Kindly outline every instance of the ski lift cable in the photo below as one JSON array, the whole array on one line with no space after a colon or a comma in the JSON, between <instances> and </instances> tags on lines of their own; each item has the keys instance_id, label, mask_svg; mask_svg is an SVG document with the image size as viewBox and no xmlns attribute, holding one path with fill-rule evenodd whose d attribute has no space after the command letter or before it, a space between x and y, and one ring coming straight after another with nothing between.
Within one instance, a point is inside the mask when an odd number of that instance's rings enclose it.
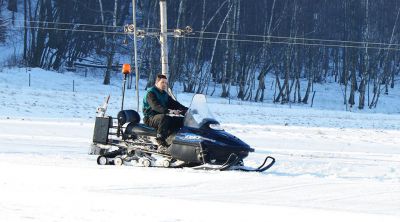
<instances>
[{"instance_id":1,"label":"ski lift cable","mask_svg":"<svg viewBox=\"0 0 400 222\"><path fill-rule=\"evenodd\" d=\"M392 46L400 46L400 44L388 44L388 47L384 47L370 46L367 44L364 46L349 45L331 44L316 43L300 42L278 41L274 41L268 40L270 41L260 40L239 39L219 38L216 40L221 41L243 42L252 43L260 43L279 44L294 45L313 46L334 47L345 48L374 49L385 50L400 51L400 48L395 48ZM50 30L65 31L78 32L97 33L108 34L127 35L131 35L131 33L117 32L104 31L98 30L91 30L69 29L54 28L46 27L36 27L16 26L12 27L19 28L37 29ZM179 37L181 38L192 39L214 40L217 38L206 37L184 36ZM5 25L0 25L1 27ZM290 38L286 40L291 40Z\"/></svg>"},{"instance_id":2,"label":"ski lift cable","mask_svg":"<svg viewBox=\"0 0 400 222\"><path fill-rule=\"evenodd\" d=\"M59 22L44 21L40 21L28 20L30 21L26 21L28 23L49 24L58 25L72 25L83 26L98 27L102 27L119 28L123 28L123 26L104 25L99 24L95 24L77 23ZM15 20L14 21L19 22L26 22L24 20Z\"/></svg>"},{"instance_id":3,"label":"ski lift cable","mask_svg":"<svg viewBox=\"0 0 400 222\"><path fill-rule=\"evenodd\" d=\"M205 34L225 35L227 36L248 37L252 37L268 39L270 40L263 40L267 43L272 39L283 39L287 40L306 41L315 41L324 42L337 43L352 44L369 45L392 46L400 46L400 44L392 43L369 42L363 41L336 40L332 39L309 38L299 37L287 37L283 36L265 35L253 35L247 34L225 33L209 32L201 31L195 31L192 33ZM81 23L69 23L57 22L39 21L35 21L31 20L27 23L43 23L59 25L74 25L94 27L100 27L119 28L123 28L124 26L101 25ZM152 28L141 28L139 29L152 30L160 30L160 28ZM167 31L173 31L176 29L167 29ZM13 20L16 21L24 22L24 20ZM370 48L369 46L363 48ZM258 39L254 41L259 41Z\"/></svg>"},{"instance_id":4,"label":"ski lift cable","mask_svg":"<svg viewBox=\"0 0 400 222\"><path fill-rule=\"evenodd\" d=\"M226 35L226 36L249 37L263 38L269 40L262 40L262 42L268 43L271 42L271 39L282 39L286 40L305 41L309 41L328 42L337 44L338 43L350 44L369 45L375 45L375 47L380 46L400 46L400 44L392 43L369 42L361 41L336 40L330 39L309 38L299 37L287 37L283 36L265 35L254 35L246 34L224 33L211 32L199 31L195 31L192 33L205 34ZM27 23L43 23L59 25L74 25L94 27L100 27L119 28L123 28L124 26L100 25L80 23L67 23L57 22L39 21L35 21L31 20ZM152 28L141 28L139 29L152 30L160 30L160 28ZM105 33L118 34L117 32L111 32L109 31ZM374 48L369 46L365 46L361 48ZM68 31L67 29L59 29L54 28L54 29ZM167 31L173 31L176 29L167 29ZM13 20L16 21L24 22L24 20ZM261 40L252 40L256 42L260 42ZM247 42L251 40L245 39ZM5 24L1 24L0 26L3 25Z\"/></svg>"},{"instance_id":5,"label":"ski lift cable","mask_svg":"<svg viewBox=\"0 0 400 222\"><path fill-rule=\"evenodd\" d=\"M78 29L64 28L66 29L60 28L43 27L39 27L23 26L12 26L16 28L21 28L21 29L25 28L30 29L35 29L50 30L63 31L80 32L95 33L112 34L125 35L129 35L129 33L119 32L104 31L100 30L92 30ZM0 26L2 26L1 24Z\"/></svg>"},{"instance_id":6,"label":"ski lift cable","mask_svg":"<svg viewBox=\"0 0 400 222\"><path fill-rule=\"evenodd\" d=\"M308 41L312 41L327 42L338 43L353 44L368 45L395 46L400 46L400 44L392 43L369 42L363 41L338 40L330 39L311 38L297 37L278 36L270 35L258 35L244 34L228 33L224 33L199 31L193 31L194 35L195 33L202 34L207 34L224 35L228 36L249 37L255 37L267 39L284 39L289 40ZM174 31L174 29L168 29L168 31ZM268 43L268 40L262 40L267 43ZM260 40L255 40L258 41Z\"/></svg>"},{"instance_id":7,"label":"ski lift cable","mask_svg":"<svg viewBox=\"0 0 400 222\"><path fill-rule=\"evenodd\" d=\"M42 23L58 25L75 25L82 26L97 27L101 27L118 28L124 28L125 25L120 26L106 25L94 24L80 23L76 23L58 22L40 21L28 20L30 21L26 21L27 22L30 23ZM158 28L141 28L139 29L157 30L161 30ZM13 20L16 21L21 22L26 22L24 21L25 20Z\"/></svg>"},{"instance_id":8,"label":"ski lift cable","mask_svg":"<svg viewBox=\"0 0 400 222\"><path fill-rule=\"evenodd\" d=\"M294 37L277 36L271 35L256 35L244 34L226 33L208 32L194 31L194 33L213 34L220 35L244 37L255 37L269 39L283 39L301 41L315 41L324 42L341 43L348 44L377 45L395 45L400 46L400 44L392 43L369 42L363 41L354 41L344 40L324 39L314 38ZM269 40L265 40L266 43Z\"/></svg>"},{"instance_id":9,"label":"ski lift cable","mask_svg":"<svg viewBox=\"0 0 400 222\"><path fill-rule=\"evenodd\" d=\"M238 39L218 38L217 40L220 41L244 42L249 43L259 43L280 44L292 45L313 46L333 47L346 48L353 48L366 49L364 48L370 49L391 50L396 51L400 51L400 48L395 48L391 46L400 46L400 44L391 44L387 46L389 47L368 46L345 45L337 44L333 44L313 43L299 42L279 41L272 41L256 40ZM198 37L184 36L180 38L195 39L212 40L216 40L216 39L217 38Z\"/></svg>"}]
</instances>

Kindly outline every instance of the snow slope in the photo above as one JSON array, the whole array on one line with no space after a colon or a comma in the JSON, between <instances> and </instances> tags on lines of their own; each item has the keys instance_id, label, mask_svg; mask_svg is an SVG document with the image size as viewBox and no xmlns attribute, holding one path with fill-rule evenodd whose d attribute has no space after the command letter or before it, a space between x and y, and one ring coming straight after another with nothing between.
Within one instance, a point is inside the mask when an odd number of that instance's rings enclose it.
<instances>
[{"instance_id":1,"label":"snow slope","mask_svg":"<svg viewBox=\"0 0 400 222\"><path fill-rule=\"evenodd\" d=\"M96 156L87 155L91 142L95 109L102 102L104 95L110 93L112 98L108 114L115 115L120 106L120 82L114 78L111 86L100 85L98 78L48 72L35 69L30 72L35 76L28 88L25 69L0 71L0 221L105 221L116 220L177 221L248 221L252 220L299 221L398 221L400 217L400 117L393 108L388 114L371 111L359 112L330 111L323 108L313 109L303 106L280 106L269 103L257 104L226 100L218 98L209 98L210 107L225 129L247 142L257 150L244 162L255 167L267 154L277 158L277 164L265 173L209 172L179 169L146 168L127 166L98 166L95 162ZM135 108L132 90L128 90L126 108ZM178 94L178 98L186 105L190 104L191 94ZM76 91L72 93L72 79L75 83Z\"/></svg>"}]
</instances>

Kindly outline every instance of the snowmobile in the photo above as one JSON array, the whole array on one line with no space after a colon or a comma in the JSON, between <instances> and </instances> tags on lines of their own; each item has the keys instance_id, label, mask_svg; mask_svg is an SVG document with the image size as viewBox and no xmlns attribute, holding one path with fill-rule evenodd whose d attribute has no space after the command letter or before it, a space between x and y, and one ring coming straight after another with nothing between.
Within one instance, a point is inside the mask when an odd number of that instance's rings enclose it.
<instances>
[{"instance_id":1,"label":"snowmobile","mask_svg":"<svg viewBox=\"0 0 400 222\"><path fill-rule=\"evenodd\" d=\"M218 121L213 118L207 106L206 97L201 94L196 94L193 98L189 109L184 116L184 125L178 132L174 133L168 137L169 147L159 147L156 141L156 130L146 125L140 123L140 116L135 110L123 110L118 113L117 118L113 118L109 116L96 117L93 139L93 143L90 154L99 155L96 162L100 165L107 165L111 164L118 165L126 164L129 162L135 165L148 167L152 166L163 167L190 167L194 169L215 170L234 170L262 172L268 169L275 163L275 159L270 156L266 157L262 165L256 168L245 167L243 160L247 157L249 153L255 151L249 145L222 129ZM101 111L105 111L105 108L100 108Z\"/></svg>"},{"instance_id":2,"label":"snowmobile","mask_svg":"<svg viewBox=\"0 0 400 222\"><path fill-rule=\"evenodd\" d=\"M236 170L262 172L268 169L275 163L275 159L268 155L257 169L244 166L244 160L254 149L244 142L222 129L218 121L213 117L208 108L205 95L200 94L196 94L193 98L190 106L184 117L184 126L176 132L172 133L167 139L168 147L159 146L156 140L156 130L140 122L141 119L139 113L134 110L124 110L123 105L125 90L126 77L129 72L130 67L127 68L123 67L124 78L121 109L116 118L105 115L110 97L109 95L102 106L97 109L98 116L96 117L93 138L93 143L89 154L98 155L97 162L100 165L114 165L131 164L136 166L153 167L191 167L192 169L215 170Z\"/></svg>"}]
</instances>

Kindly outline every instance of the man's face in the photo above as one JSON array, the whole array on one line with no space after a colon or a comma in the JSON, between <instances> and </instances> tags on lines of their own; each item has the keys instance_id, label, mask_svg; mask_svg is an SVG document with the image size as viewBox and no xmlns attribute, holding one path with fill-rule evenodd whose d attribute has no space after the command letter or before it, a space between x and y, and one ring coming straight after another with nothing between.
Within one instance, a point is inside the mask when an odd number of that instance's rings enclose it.
<instances>
[{"instance_id":1,"label":"man's face","mask_svg":"<svg viewBox=\"0 0 400 222\"><path fill-rule=\"evenodd\" d=\"M158 89L164 91L166 90L168 86L168 82L167 79L161 79L155 84Z\"/></svg>"}]
</instances>

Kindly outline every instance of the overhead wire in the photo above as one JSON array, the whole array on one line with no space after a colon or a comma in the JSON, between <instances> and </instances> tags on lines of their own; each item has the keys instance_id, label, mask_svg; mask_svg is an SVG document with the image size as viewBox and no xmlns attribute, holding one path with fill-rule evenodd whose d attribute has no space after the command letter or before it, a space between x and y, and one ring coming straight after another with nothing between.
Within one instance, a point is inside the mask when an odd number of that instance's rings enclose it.
<instances>
[{"instance_id":1,"label":"overhead wire","mask_svg":"<svg viewBox=\"0 0 400 222\"><path fill-rule=\"evenodd\" d=\"M124 28L125 26L126 25L120 26L106 25L96 24L78 23L59 22L41 21L40 21L28 20L27 23L42 23L47 24L64 25L74 25L81 26L96 27L100 27L117 28ZM141 29L154 30L161 30L158 28L143 28ZM23 20L15 20L13 21L24 22L24 20Z\"/></svg>"},{"instance_id":2,"label":"overhead wire","mask_svg":"<svg viewBox=\"0 0 400 222\"><path fill-rule=\"evenodd\" d=\"M287 37L283 36L265 35L238 34L234 33L222 33L214 32L196 31L193 33L204 34L210 34L230 36L245 37L250 37L263 38L264 40L262 41L267 43L271 41L271 39L280 39L298 41L312 41L323 42L338 43L349 44L368 45L361 48L375 48L376 45L383 46L400 46L400 44L392 43L367 42L363 41L336 40L330 39L309 38L299 37ZM119 28L123 28L124 26L100 25L93 24L77 23L54 22L42 21L37 21L29 20L28 23L43 23L61 25L73 25L93 27L100 27ZM147 30L160 30L160 28L153 28L147 27L149 28L140 28ZM262 42L259 40L250 40L253 42ZM174 31L174 29L166 29L169 31ZM25 20L13 20L22 22ZM117 34L117 32L113 32L112 34ZM45 28L44 26L39 28ZM208 39L205 36L204 39ZM245 41L251 41L246 39ZM238 41L244 41L243 39ZM381 47L377 48L385 49ZM373 45L374 47L370 46ZM335 46L338 44L334 45Z\"/></svg>"},{"instance_id":3,"label":"overhead wire","mask_svg":"<svg viewBox=\"0 0 400 222\"><path fill-rule=\"evenodd\" d=\"M99 30L95 30L77 29L59 28L45 27L35 26L37 27L27 26L14 26L14 27L23 29L27 28L28 29L37 29L50 30L63 31L80 32L96 33L113 34L124 35L128 35L128 33L120 32L115 32Z\"/></svg>"},{"instance_id":4,"label":"overhead wire","mask_svg":"<svg viewBox=\"0 0 400 222\"><path fill-rule=\"evenodd\" d=\"M267 40L242 39L234 38L220 38L193 36L182 36L178 38L195 39L226 41L252 43L284 44L291 45L315 46L328 47L353 48L368 49L390 50L395 51L400 51L400 44L390 43L380 43L366 42L346 41L336 40L316 39L300 38L292 37L272 36L252 35L244 35L234 34L237 36L255 36L265 38L270 38ZM67 31L76 32L99 33L105 34L128 35L132 35L132 33L128 33L117 31L92 30L82 29L63 28L34 26L14 25L13 27L17 28L38 29L48 30ZM102 25L98 25L75 23L66 23L48 22L54 24L66 24L87 26L100 27L109 27ZM281 39L287 41L279 41L271 40L271 38ZM142 28L149 30L160 30L157 28ZM118 27L120 28L124 26L109 26L110 27L116 28ZM321 42L332 42L332 44L325 44ZM0 24L0 26L6 26L9 24ZM377 45L388 46L384 47L375 46L373 45ZM211 33L216 34L216 32L206 32ZM342 44L333 44L335 43L344 43ZM347 45L349 44L357 44L355 45Z\"/></svg>"},{"instance_id":5,"label":"overhead wire","mask_svg":"<svg viewBox=\"0 0 400 222\"><path fill-rule=\"evenodd\" d=\"M218 38L217 41L226 41L239 42L254 43L258 43L279 44L293 45L312 46L332 47L347 48L353 48L366 49L364 48L370 49L391 50L396 51L400 51L400 46L399 48L395 48L391 46L386 47L368 46L345 45L335 44L329 44L315 43L286 41L273 41L257 40L237 39L222 38ZM180 38L194 39L215 40L217 39L215 38L199 37L183 36Z\"/></svg>"},{"instance_id":6,"label":"overhead wire","mask_svg":"<svg viewBox=\"0 0 400 222\"><path fill-rule=\"evenodd\" d=\"M192 33L205 34L210 34L230 36L245 37L255 37L259 38L268 39L262 41L267 43L272 39L279 39L299 41L311 41L326 42L337 43L350 44L369 45L392 46L400 46L400 44L392 43L367 42L363 41L336 40L330 39L309 38L299 37L287 37L283 36L265 35L238 34L234 33L226 33L210 32L200 31L196 31ZM44 23L60 25L74 25L94 27L100 27L119 28L123 28L124 26L101 25L92 24L78 23L51 22L45 21L35 21L31 20L27 23ZM147 27L149 28L142 28L140 29L153 30L160 30L160 28L153 28ZM167 31L173 31L176 29L167 29ZM262 40L252 40L255 42L258 42ZM22 22L25 20L13 20ZM370 46L366 46L365 48L373 48Z\"/></svg>"},{"instance_id":7,"label":"overhead wire","mask_svg":"<svg viewBox=\"0 0 400 222\"><path fill-rule=\"evenodd\" d=\"M285 39L289 40L308 41L331 42L338 43L350 44L371 45L391 45L400 46L400 44L392 43L383 43L373 42L357 41L343 40L323 39L314 38L294 37L277 36L271 35L257 35L245 34L225 33L209 32L195 31L195 33L199 33L214 34L229 36L235 36L242 37L240 36L251 37L255 37L267 39Z\"/></svg>"},{"instance_id":8,"label":"overhead wire","mask_svg":"<svg viewBox=\"0 0 400 222\"><path fill-rule=\"evenodd\" d=\"M216 32L196 31L192 32L194 33L203 34L208 34L223 35L227 36L248 37L254 37L266 39L279 39L305 41L312 41L327 42L340 43L349 44L370 45L374 45L393 46L400 46L400 44L394 43L386 43L374 42L358 41L344 40L324 39L314 38L294 37L281 36L267 35L263 35L245 34L229 33L219 32L221 33ZM168 29L168 31L174 31L174 29ZM268 42L268 40L263 40L264 42ZM370 48L369 46L367 47Z\"/></svg>"}]
</instances>

